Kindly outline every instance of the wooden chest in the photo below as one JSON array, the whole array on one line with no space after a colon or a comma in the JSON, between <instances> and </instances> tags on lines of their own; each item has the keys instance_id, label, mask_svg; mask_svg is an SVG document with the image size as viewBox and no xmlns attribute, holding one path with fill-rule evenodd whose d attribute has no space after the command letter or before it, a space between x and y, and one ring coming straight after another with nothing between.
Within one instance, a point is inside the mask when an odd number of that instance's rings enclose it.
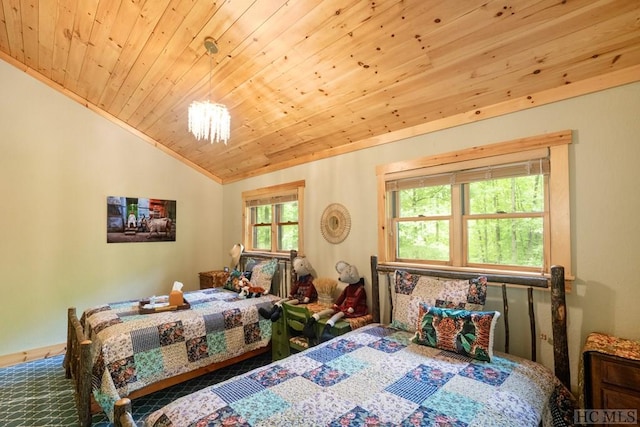
<instances>
[{"instance_id":1,"label":"wooden chest","mask_svg":"<svg viewBox=\"0 0 640 427\"><path fill-rule=\"evenodd\" d=\"M229 272L221 270L212 270L214 271L202 272L199 273L200 283L200 289L204 289L218 287L222 287L226 282L229 276Z\"/></svg>"},{"instance_id":2,"label":"wooden chest","mask_svg":"<svg viewBox=\"0 0 640 427\"><path fill-rule=\"evenodd\" d=\"M587 369L585 373L586 391L586 407L592 409L640 409L640 361L623 358L600 353L593 352L588 354Z\"/></svg>"}]
</instances>

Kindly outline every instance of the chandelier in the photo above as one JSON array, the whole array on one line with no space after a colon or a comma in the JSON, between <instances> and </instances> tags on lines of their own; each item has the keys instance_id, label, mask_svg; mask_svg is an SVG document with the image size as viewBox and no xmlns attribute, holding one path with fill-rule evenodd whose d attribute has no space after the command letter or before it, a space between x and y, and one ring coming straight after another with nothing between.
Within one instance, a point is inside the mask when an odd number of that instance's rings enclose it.
<instances>
[{"instance_id":1,"label":"chandelier","mask_svg":"<svg viewBox=\"0 0 640 427\"><path fill-rule=\"evenodd\" d=\"M222 142L226 145L230 135L230 115L227 109L224 105L208 101L193 101L189 107L188 114L188 130L194 135L197 140L207 139L212 143ZM209 87L209 99L211 96L212 55L218 52L217 46L213 38L207 37L204 42L204 46L208 53L210 58Z\"/></svg>"}]
</instances>

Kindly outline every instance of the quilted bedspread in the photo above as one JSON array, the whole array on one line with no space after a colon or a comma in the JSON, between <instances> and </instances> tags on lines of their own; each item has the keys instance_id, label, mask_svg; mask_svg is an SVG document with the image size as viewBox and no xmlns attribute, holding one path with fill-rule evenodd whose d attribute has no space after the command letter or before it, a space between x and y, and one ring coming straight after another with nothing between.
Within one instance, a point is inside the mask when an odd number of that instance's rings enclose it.
<instances>
[{"instance_id":1,"label":"quilted bedspread","mask_svg":"<svg viewBox=\"0 0 640 427\"><path fill-rule=\"evenodd\" d=\"M81 319L86 334L93 342L94 369L92 374L93 396L111 420L114 402L140 388L167 378L232 358L246 352L267 346L271 337L271 321L263 319L258 314L258 307L270 307L279 298L269 295L247 299L239 299L236 293L219 288L184 293L184 299L190 303L191 309L147 314L138 314L139 301L128 301L101 305L85 311Z\"/></svg>"},{"instance_id":2,"label":"quilted bedspread","mask_svg":"<svg viewBox=\"0 0 640 427\"><path fill-rule=\"evenodd\" d=\"M183 426L345 426L379 425L384 426L532 426L569 425L573 415L573 397L547 368L530 361L498 352L489 364L452 353L411 343L411 333L376 324L371 324L279 361L181 398L148 416L145 422L146 427Z\"/></svg>"}]
</instances>

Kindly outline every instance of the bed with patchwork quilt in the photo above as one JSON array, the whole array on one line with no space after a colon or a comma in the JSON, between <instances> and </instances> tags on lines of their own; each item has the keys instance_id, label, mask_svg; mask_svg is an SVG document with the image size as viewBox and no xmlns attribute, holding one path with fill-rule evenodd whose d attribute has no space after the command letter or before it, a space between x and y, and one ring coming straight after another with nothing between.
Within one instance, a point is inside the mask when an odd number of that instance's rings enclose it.
<instances>
[{"instance_id":1,"label":"bed with patchwork quilt","mask_svg":"<svg viewBox=\"0 0 640 427\"><path fill-rule=\"evenodd\" d=\"M534 362L506 354L494 354L490 363L455 353L415 343L413 333L380 324L371 324L279 361L179 399L150 415L144 424L148 427L219 425L248 426L314 426L381 425L514 426L563 425L571 406L570 394L549 370Z\"/></svg>"},{"instance_id":2,"label":"bed with patchwork quilt","mask_svg":"<svg viewBox=\"0 0 640 427\"><path fill-rule=\"evenodd\" d=\"M138 301L129 301L102 305L86 310L80 321L94 345L94 357L92 374L93 394L96 401L107 413L117 400L137 390L161 380L185 373L268 346L271 336L271 322L261 318L258 313L258 308L271 306L278 298L270 294L259 298L240 299L236 293L220 288L213 288L184 294L191 307L187 310L168 311L150 314L139 314Z\"/></svg>"},{"instance_id":3,"label":"bed with patchwork quilt","mask_svg":"<svg viewBox=\"0 0 640 427\"><path fill-rule=\"evenodd\" d=\"M103 410L112 420L114 404L122 398L134 399L260 354L270 351L272 322L259 316L259 308L268 308L281 298L269 293L250 298L244 297L237 290L244 274L234 270L223 287L206 289L184 293L184 305L149 309L150 301L132 300L98 305L85 310L79 320L74 307L69 309L67 351L64 364L67 377L72 379L81 427L91 425L91 415ZM270 259L253 263L250 278L259 279L261 288L268 292L279 271L288 265L288 260Z\"/></svg>"}]
</instances>

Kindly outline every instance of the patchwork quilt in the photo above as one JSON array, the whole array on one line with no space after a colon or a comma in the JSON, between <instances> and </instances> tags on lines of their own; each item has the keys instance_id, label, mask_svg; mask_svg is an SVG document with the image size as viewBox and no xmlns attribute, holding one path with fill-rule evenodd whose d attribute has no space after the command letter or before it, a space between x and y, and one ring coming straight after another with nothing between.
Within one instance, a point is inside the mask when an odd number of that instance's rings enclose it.
<instances>
[{"instance_id":1,"label":"patchwork quilt","mask_svg":"<svg viewBox=\"0 0 640 427\"><path fill-rule=\"evenodd\" d=\"M116 401L132 392L155 382L235 357L241 354L267 346L271 338L271 321L261 318L257 312L260 307L270 308L279 298L272 295L265 295L258 298L239 299L237 293L220 288L213 288L184 294L184 298L190 305L191 309L147 314L138 314L139 301L127 301L102 305L86 310L80 319L86 334L92 341L93 360L92 385L94 398L110 418Z\"/></svg>"},{"instance_id":2,"label":"patchwork quilt","mask_svg":"<svg viewBox=\"0 0 640 427\"><path fill-rule=\"evenodd\" d=\"M459 354L411 343L412 333L377 324L370 324L299 353L179 399L149 415L145 422L146 427L189 426L352 426L374 425L379 426L534 426L571 425L574 403L571 393L542 365L510 355L496 353L491 362L478 361Z\"/></svg>"}]
</instances>

